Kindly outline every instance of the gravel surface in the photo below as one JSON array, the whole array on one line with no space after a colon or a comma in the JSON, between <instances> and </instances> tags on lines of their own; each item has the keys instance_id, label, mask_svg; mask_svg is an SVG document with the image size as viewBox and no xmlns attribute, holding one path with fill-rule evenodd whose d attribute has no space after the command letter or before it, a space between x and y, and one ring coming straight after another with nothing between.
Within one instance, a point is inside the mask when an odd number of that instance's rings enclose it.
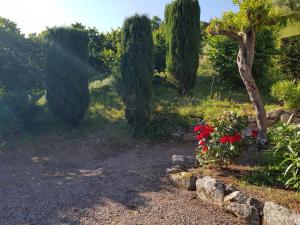
<instances>
[{"instance_id":1,"label":"gravel surface","mask_svg":"<svg viewBox=\"0 0 300 225\"><path fill-rule=\"evenodd\" d=\"M164 225L189 224L193 225L202 224L214 225L221 224L235 225L243 223L215 206L211 205L196 198L195 193L179 190L171 186L164 176L165 168L169 166L171 155L176 154L184 154L191 155L193 146L189 144L166 143L154 144L133 142L129 144L112 144L112 140L103 140L97 135L71 140L65 140L61 138L41 141L37 143L0 152L0 225L46 225L50 224L71 225L87 224L91 225L118 224L126 225L151 224Z\"/></svg>"}]
</instances>

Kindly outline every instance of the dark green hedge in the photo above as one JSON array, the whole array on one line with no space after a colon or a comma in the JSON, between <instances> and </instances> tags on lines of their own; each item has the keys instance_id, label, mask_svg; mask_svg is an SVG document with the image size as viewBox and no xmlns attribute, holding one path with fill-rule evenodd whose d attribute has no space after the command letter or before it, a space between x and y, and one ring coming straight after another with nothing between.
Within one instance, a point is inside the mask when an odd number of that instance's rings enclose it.
<instances>
[{"instance_id":1,"label":"dark green hedge","mask_svg":"<svg viewBox=\"0 0 300 225\"><path fill-rule=\"evenodd\" d=\"M297 36L286 37L288 38L283 38L281 44L281 65L283 72L295 79L298 80L300 79L300 35L295 35Z\"/></svg>"},{"instance_id":2,"label":"dark green hedge","mask_svg":"<svg viewBox=\"0 0 300 225\"><path fill-rule=\"evenodd\" d=\"M176 79L180 93L185 94L195 83L199 61L201 35L200 28L200 8L198 0L176 0L166 6L165 13L167 32L166 43L167 41L167 71Z\"/></svg>"},{"instance_id":3,"label":"dark green hedge","mask_svg":"<svg viewBox=\"0 0 300 225\"><path fill-rule=\"evenodd\" d=\"M49 46L48 56L46 70L47 75L46 78L46 93L48 108L56 117L64 121L68 125L77 125L82 120L89 105L88 73L88 45L89 39L87 34L85 31L75 28L60 27L58 28L53 28L48 30L46 36Z\"/></svg>"},{"instance_id":4,"label":"dark green hedge","mask_svg":"<svg viewBox=\"0 0 300 225\"><path fill-rule=\"evenodd\" d=\"M126 19L123 26L122 33L121 56L121 75L122 95L126 108L125 115L128 122L130 124L135 128L135 135L139 136L144 133L150 118L150 107L149 103L151 98L151 86L153 74L154 61L153 52L153 44L151 27L151 23L148 17L136 15Z\"/></svg>"}]
</instances>

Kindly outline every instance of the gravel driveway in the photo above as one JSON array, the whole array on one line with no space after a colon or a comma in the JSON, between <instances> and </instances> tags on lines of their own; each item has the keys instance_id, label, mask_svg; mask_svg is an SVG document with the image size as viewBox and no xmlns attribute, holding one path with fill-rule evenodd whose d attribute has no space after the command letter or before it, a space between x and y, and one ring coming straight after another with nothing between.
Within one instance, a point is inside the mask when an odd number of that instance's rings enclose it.
<instances>
[{"instance_id":1,"label":"gravel driveway","mask_svg":"<svg viewBox=\"0 0 300 225\"><path fill-rule=\"evenodd\" d=\"M149 144L134 142L130 144L112 144L112 142L101 138L97 135L71 140L65 140L61 138L56 138L25 146L0 152L0 225L40 225L61 224L71 225L87 224L91 225L118 224L130 225L145 224L169 225L184 224L206 224L210 225L225 224L243 224L234 217L226 213L217 207L201 201L195 197L195 193L174 189L164 176L165 168L169 166L170 158L173 154L191 154L193 146L189 144L162 143L158 144Z\"/></svg>"}]
</instances>

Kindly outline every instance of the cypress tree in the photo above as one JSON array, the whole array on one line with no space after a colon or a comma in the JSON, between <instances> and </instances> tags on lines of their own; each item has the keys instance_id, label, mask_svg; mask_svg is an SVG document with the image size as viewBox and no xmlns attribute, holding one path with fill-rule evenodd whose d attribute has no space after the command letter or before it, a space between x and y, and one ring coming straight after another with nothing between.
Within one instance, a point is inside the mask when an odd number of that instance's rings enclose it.
<instances>
[{"instance_id":1,"label":"cypress tree","mask_svg":"<svg viewBox=\"0 0 300 225\"><path fill-rule=\"evenodd\" d=\"M167 56L166 58L167 70L175 80L181 94L185 94L188 89L192 88L196 80L197 71L199 64L199 55L201 35L200 28L200 8L198 0L176 0L166 6L165 13L165 17L167 29Z\"/></svg>"},{"instance_id":2,"label":"cypress tree","mask_svg":"<svg viewBox=\"0 0 300 225\"><path fill-rule=\"evenodd\" d=\"M86 32L77 28L58 27L60 28L56 28L48 29L46 35L46 39L49 45L48 55L46 69L46 97L49 110L58 118L65 122L68 125L74 126L79 124L83 118L89 104L88 73L88 36Z\"/></svg>"},{"instance_id":3,"label":"cypress tree","mask_svg":"<svg viewBox=\"0 0 300 225\"><path fill-rule=\"evenodd\" d=\"M135 128L135 135L138 136L142 135L145 131L150 117L150 107L149 103L151 99L151 86L153 74L154 61L153 54L153 43L150 19L146 16L135 15L135 16L125 19L122 31L121 58L121 81L123 89L122 92L123 99L126 106L125 115L128 122L130 124Z\"/></svg>"}]
</instances>

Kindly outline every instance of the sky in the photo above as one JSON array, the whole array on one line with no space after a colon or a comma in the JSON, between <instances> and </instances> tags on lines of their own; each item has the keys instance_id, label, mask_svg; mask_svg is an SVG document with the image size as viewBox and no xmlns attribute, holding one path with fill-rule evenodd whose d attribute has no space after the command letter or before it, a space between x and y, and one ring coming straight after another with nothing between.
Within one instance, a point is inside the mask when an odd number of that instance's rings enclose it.
<instances>
[{"instance_id":1,"label":"sky","mask_svg":"<svg viewBox=\"0 0 300 225\"><path fill-rule=\"evenodd\" d=\"M39 33L48 27L65 25L69 25L76 22L80 22L87 27L95 27L100 31L104 32L109 31L113 28L121 27L125 18L137 13L141 14L145 14L151 17L155 15L163 18L165 5L172 1L170 0L0 0L0 16L7 18L17 23L22 32L26 34L31 33ZM235 6L232 4L231 0L200 0L201 12L201 20L208 21L214 17L220 17L224 11L231 9L236 10Z\"/></svg>"}]
</instances>

